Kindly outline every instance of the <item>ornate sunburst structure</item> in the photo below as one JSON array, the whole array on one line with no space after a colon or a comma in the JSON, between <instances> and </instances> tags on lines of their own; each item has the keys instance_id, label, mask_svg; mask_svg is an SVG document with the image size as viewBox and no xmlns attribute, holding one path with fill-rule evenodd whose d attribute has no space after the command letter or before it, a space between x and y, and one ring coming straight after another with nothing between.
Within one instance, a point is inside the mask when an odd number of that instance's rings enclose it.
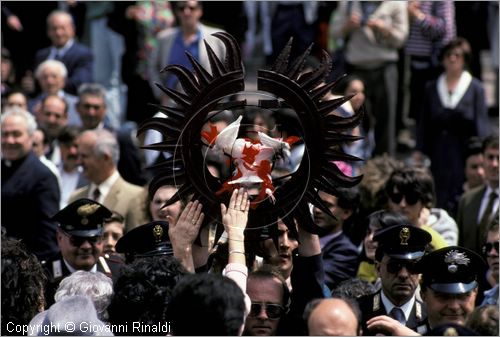
<instances>
[{"instance_id":1,"label":"ornate sunburst structure","mask_svg":"<svg viewBox=\"0 0 500 337\"><path fill-rule=\"evenodd\" d=\"M290 65L289 56L292 43L291 39L270 70L258 70L257 90L266 93L274 99L260 102L263 109L271 107L293 109L302 128L301 134L295 135L301 138L305 148L299 167L285 179L276 182L275 204L266 200L249 213L249 229L264 229L276 241L278 235L276 221L279 216L291 231L295 233L295 222L313 234L317 229L310 212L309 202L333 216L318 195L319 190L336 196L338 187L351 187L359 183L361 176L351 177L344 175L333 162L361 160L342 152L340 144L361 138L341 133L355 127L361 120L363 111L358 111L351 117L344 118L331 113L353 96L348 96L330 100L323 100L339 80L328 84L323 82L331 72L331 57L324 50L319 68L303 72L304 65L312 47ZM193 68L193 72L180 65L169 65L161 71L176 74L183 91L174 90L155 84L176 103L176 107L156 106L168 118L151 118L144 122L138 130L139 134L151 129L159 131L165 138L162 142L144 146L144 148L173 153L171 158L155 167L159 172L150 183L149 191L152 196L159 187L166 185L180 186L178 191L165 206L172 204L184 196L191 194L204 205L205 225L214 220L220 219L220 203L229 201L229 194L216 197L216 192L221 189L223 182L209 173L203 157L204 144L200 135L204 125L213 111L241 109L247 105L246 100L228 100L228 97L244 92L245 76L239 47L233 36L221 32L213 34L227 47L224 63L217 56L205 41L211 72L206 69L186 51ZM248 234L248 238L259 238L263 231L255 231Z\"/></svg>"}]
</instances>

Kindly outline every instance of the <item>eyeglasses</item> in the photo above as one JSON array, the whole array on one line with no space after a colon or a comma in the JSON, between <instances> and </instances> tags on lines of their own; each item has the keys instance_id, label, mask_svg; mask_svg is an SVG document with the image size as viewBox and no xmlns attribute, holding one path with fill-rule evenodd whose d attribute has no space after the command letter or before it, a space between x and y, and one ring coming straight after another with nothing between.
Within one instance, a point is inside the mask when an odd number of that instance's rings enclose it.
<instances>
[{"instance_id":1,"label":"eyeglasses","mask_svg":"<svg viewBox=\"0 0 500 337\"><path fill-rule=\"evenodd\" d=\"M71 244L76 247L80 247L85 241L87 241L92 245L94 245L101 242L102 240L102 236L83 237L79 236L72 235L68 233L64 232L66 236L68 236L69 239Z\"/></svg>"},{"instance_id":2,"label":"eyeglasses","mask_svg":"<svg viewBox=\"0 0 500 337\"><path fill-rule=\"evenodd\" d=\"M489 242L483 245L482 250L483 254L486 255L494 248L497 253L499 253L499 242L497 241L495 242Z\"/></svg>"},{"instance_id":3,"label":"eyeglasses","mask_svg":"<svg viewBox=\"0 0 500 337\"><path fill-rule=\"evenodd\" d=\"M179 5L177 8L177 10L180 12L182 12L186 9L190 9L188 10L193 11L197 9L199 7L195 5L188 6L190 5Z\"/></svg>"},{"instance_id":4,"label":"eyeglasses","mask_svg":"<svg viewBox=\"0 0 500 337\"><path fill-rule=\"evenodd\" d=\"M265 309L266 314L269 319L274 320L279 319L283 314L285 310L284 307L278 304L268 303L262 303L252 302L251 305L250 311L248 315L252 317L256 317L261 313L263 306Z\"/></svg>"},{"instance_id":5,"label":"eyeglasses","mask_svg":"<svg viewBox=\"0 0 500 337\"><path fill-rule=\"evenodd\" d=\"M416 267L416 262L414 261L394 260L395 259L390 260L386 263L387 271L390 273L394 274L398 273L404 266L408 271L409 273L413 274L417 274L418 272L417 268Z\"/></svg>"},{"instance_id":6,"label":"eyeglasses","mask_svg":"<svg viewBox=\"0 0 500 337\"><path fill-rule=\"evenodd\" d=\"M418 195L414 193L410 192L405 194L399 193L391 193L390 192L389 197L393 203L398 204L402 201L403 197L404 197L407 204L409 205L413 205L417 203L419 199Z\"/></svg>"}]
</instances>

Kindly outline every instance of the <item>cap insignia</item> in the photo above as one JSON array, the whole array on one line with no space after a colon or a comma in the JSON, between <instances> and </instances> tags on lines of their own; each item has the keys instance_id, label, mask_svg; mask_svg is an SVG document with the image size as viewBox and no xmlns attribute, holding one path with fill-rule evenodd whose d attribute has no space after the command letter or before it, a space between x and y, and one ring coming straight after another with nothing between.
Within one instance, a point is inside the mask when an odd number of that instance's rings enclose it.
<instances>
[{"instance_id":1,"label":"cap insignia","mask_svg":"<svg viewBox=\"0 0 500 337\"><path fill-rule=\"evenodd\" d=\"M410 237L410 231L408 227L403 227L400 232L399 236L401 240L400 243L400 245L408 245L408 241Z\"/></svg>"},{"instance_id":2,"label":"cap insignia","mask_svg":"<svg viewBox=\"0 0 500 337\"><path fill-rule=\"evenodd\" d=\"M153 233L156 242L161 242L161 239L163 235L163 228L159 225L155 225L155 227L153 229Z\"/></svg>"},{"instance_id":3,"label":"cap insignia","mask_svg":"<svg viewBox=\"0 0 500 337\"><path fill-rule=\"evenodd\" d=\"M450 273L454 273L458 270L458 266L456 265L463 265L467 266L469 264L470 260L464 253L459 252L455 250L452 250L447 253L446 253L445 257L444 262L448 264L448 270Z\"/></svg>"},{"instance_id":4,"label":"cap insignia","mask_svg":"<svg viewBox=\"0 0 500 337\"><path fill-rule=\"evenodd\" d=\"M77 214L81 216L82 217L81 224L83 225L87 225L89 221L88 221L87 217L95 213L100 207L100 205L96 204L87 204L80 206L77 210Z\"/></svg>"}]
</instances>

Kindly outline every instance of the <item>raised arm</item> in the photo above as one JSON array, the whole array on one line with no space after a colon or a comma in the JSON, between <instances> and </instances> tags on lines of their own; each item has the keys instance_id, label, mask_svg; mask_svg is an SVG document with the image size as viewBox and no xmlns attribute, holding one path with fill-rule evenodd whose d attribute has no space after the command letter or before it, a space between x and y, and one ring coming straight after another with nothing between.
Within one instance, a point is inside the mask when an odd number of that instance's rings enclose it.
<instances>
[{"instance_id":1,"label":"raised arm","mask_svg":"<svg viewBox=\"0 0 500 337\"><path fill-rule=\"evenodd\" d=\"M182 212L175 224L168 216L169 224L169 237L172 244L174 255L189 272L194 273L195 269L193 260L192 245L199 233L200 227L204 218L204 213L202 213L202 205L197 201L189 202Z\"/></svg>"},{"instance_id":2,"label":"raised arm","mask_svg":"<svg viewBox=\"0 0 500 337\"><path fill-rule=\"evenodd\" d=\"M246 261L244 239L244 231L247 225L250 203L247 192L243 189L235 189L232 194L228 207L221 203L221 211L223 224L228 236L228 249L229 253L228 260L228 264L224 270L223 275L235 281L242 291L245 296L246 316L250 309L250 300L246 292L246 286L248 274L248 270L246 266Z\"/></svg>"}]
</instances>

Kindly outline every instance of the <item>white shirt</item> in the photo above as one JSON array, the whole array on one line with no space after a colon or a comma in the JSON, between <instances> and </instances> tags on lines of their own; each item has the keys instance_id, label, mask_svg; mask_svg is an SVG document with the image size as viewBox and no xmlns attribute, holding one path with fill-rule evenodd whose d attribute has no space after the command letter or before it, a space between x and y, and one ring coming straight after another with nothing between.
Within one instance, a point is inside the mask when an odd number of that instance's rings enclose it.
<instances>
[{"instance_id":1,"label":"white shirt","mask_svg":"<svg viewBox=\"0 0 500 337\"><path fill-rule=\"evenodd\" d=\"M88 197L93 200L93 196L94 190L98 188L100 192L100 196L99 197L96 201L102 204L105 198L109 192L111 188L118 179L120 176L117 170L115 170L115 172L102 183L99 185L92 183L91 184Z\"/></svg>"},{"instance_id":2,"label":"white shirt","mask_svg":"<svg viewBox=\"0 0 500 337\"><path fill-rule=\"evenodd\" d=\"M408 322L413 306L415 302L415 293L406 303L399 307L403 312L405 317L405 321ZM383 289L381 292L381 299L384 306L388 315L392 310L395 306L385 295Z\"/></svg>"},{"instance_id":3,"label":"white shirt","mask_svg":"<svg viewBox=\"0 0 500 337\"><path fill-rule=\"evenodd\" d=\"M74 43L74 39L70 39L64 46L60 48L55 48L57 47L53 46L52 45L50 53L47 59L51 60L55 59L57 54L59 54L59 56L61 59L72 46Z\"/></svg>"},{"instance_id":4,"label":"white shirt","mask_svg":"<svg viewBox=\"0 0 500 337\"><path fill-rule=\"evenodd\" d=\"M445 74L440 75L437 81L437 89L440 100L444 108L454 109L458 104L462 98L464 96L472 81L472 77L470 73L466 71L463 71L458 82L456 87L454 91L450 93L447 86L446 82L446 78Z\"/></svg>"},{"instance_id":5,"label":"white shirt","mask_svg":"<svg viewBox=\"0 0 500 337\"><path fill-rule=\"evenodd\" d=\"M65 171L61 162L59 166L60 184L61 197L60 204L61 209L67 206L70 197L73 191L77 190L78 183L82 169L79 165L74 171L70 172Z\"/></svg>"}]
</instances>

